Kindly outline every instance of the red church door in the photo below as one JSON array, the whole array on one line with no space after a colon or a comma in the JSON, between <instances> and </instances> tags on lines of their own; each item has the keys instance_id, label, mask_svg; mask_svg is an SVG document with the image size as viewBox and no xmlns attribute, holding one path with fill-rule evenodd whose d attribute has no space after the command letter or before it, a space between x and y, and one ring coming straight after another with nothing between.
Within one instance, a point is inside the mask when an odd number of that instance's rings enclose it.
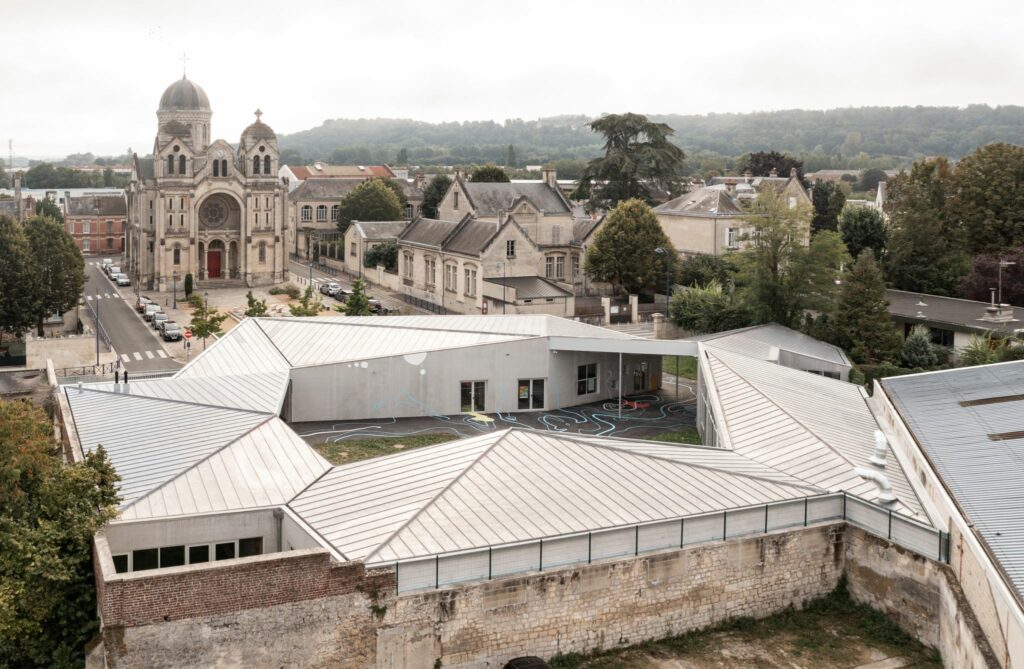
<instances>
[{"instance_id":1,"label":"red church door","mask_svg":"<svg viewBox=\"0 0 1024 669\"><path fill-rule=\"evenodd\" d=\"M213 279L221 278L221 264L222 252L218 250L219 251L209 251L207 255L207 270L208 278Z\"/></svg>"}]
</instances>

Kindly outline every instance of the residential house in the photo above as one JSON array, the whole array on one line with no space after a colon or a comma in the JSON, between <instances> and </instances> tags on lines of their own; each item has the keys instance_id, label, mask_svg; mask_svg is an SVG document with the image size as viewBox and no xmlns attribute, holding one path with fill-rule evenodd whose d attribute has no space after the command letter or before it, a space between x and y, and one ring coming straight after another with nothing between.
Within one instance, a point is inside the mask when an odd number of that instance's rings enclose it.
<instances>
[{"instance_id":1,"label":"residential house","mask_svg":"<svg viewBox=\"0 0 1024 669\"><path fill-rule=\"evenodd\" d=\"M86 254L92 253L119 254L123 252L125 231L127 223L127 203L123 194L115 196L76 196L67 195L64 199L64 217L68 232L72 237L80 250Z\"/></svg>"},{"instance_id":2,"label":"residential house","mask_svg":"<svg viewBox=\"0 0 1024 669\"><path fill-rule=\"evenodd\" d=\"M384 242L393 241L397 242L397 238L408 225L410 221L367 222L354 221L349 227L344 235L345 263L347 273L360 276L364 275L365 258L367 253L373 248ZM374 273L376 268L370 268Z\"/></svg>"},{"instance_id":3,"label":"residential house","mask_svg":"<svg viewBox=\"0 0 1024 669\"><path fill-rule=\"evenodd\" d=\"M886 298L889 303L889 314L904 335L908 335L914 326L923 325L929 329L933 343L950 349L955 353L969 343L972 337L993 334L1003 337L1020 336L1024 331L1024 308L1003 304L991 303L896 290L886 290Z\"/></svg>"},{"instance_id":4,"label":"residential house","mask_svg":"<svg viewBox=\"0 0 1024 669\"><path fill-rule=\"evenodd\" d=\"M395 178L395 173L387 166L330 165L323 162L316 162L311 165L303 166L297 166L283 165L278 172L278 176L282 181L286 180L290 190L294 190L305 181L312 178L331 178L354 179L361 181L374 177Z\"/></svg>"},{"instance_id":5,"label":"residential house","mask_svg":"<svg viewBox=\"0 0 1024 669\"><path fill-rule=\"evenodd\" d=\"M12 193L10 199L0 199L0 215L6 215L16 220L23 220L35 213L35 198L30 194L26 195L23 191L20 177L16 176L14 180L14 188Z\"/></svg>"}]
</instances>

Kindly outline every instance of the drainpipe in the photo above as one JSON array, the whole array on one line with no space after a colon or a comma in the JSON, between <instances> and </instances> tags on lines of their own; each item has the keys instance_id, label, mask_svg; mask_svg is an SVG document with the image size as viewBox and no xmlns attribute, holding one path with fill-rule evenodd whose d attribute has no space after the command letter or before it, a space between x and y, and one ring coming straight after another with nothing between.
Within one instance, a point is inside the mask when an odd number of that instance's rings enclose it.
<instances>
[{"instance_id":1,"label":"drainpipe","mask_svg":"<svg viewBox=\"0 0 1024 669\"><path fill-rule=\"evenodd\" d=\"M284 514L282 510L278 508L273 510L273 516L275 520L276 530L276 552L283 551L283 518Z\"/></svg>"}]
</instances>

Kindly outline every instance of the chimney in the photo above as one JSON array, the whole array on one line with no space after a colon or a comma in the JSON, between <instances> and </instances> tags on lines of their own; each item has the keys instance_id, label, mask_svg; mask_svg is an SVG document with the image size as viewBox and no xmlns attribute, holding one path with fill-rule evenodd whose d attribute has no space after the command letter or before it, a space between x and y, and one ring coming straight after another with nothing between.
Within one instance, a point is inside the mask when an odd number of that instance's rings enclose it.
<instances>
[{"instance_id":1,"label":"chimney","mask_svg":"<svg viewBox=\"0 0 1024 669\"><path fill-rule=\"evenodd\" d=\"M461 167L457 167L454 171L454 179L456 180L465 179L465 171Z\"/></svg>"},{"instance_id":2,"label":"chimney","mask_svg":"<svg viewBox=\"0 0 1024 669\"><path fill-rule=\"evenodd\" d=\"M753 173L750 169L746 169L743 173L743 177L746 179L749 179L753 177Z\"/></svg>"},{"instance_id":3,"label":"chimney","mask_svg":"<svg viewBox=\"0 0 1024 669\"><path fill-rule=\"evenodd\" d=\"M419 190L423 190L426 186L426 182L425 175L421 172L417 172L414 178L414 187Z\"/></svg>"},{"instance_id":4,"label":"chimney","mask_svg":"<svg viewBox=\"0 0 1024 669\"><path fill-rule=\"evenodd\" d=\"M556 168L544 167L541 173L543 182L553 189L558 189Z\"/></svg>"},{"instance_id":5,"label":"chimney","mask_svg":"<svg viewBox=\"0 0 1024 669\"><path fill-rule=\"evenodd\" d=\"M791 167L790 172L790 178L797 178L798 174L798 172L796 168L795 167Z\"/></svg>"},{"instance_id":6,"label":"chimney","mask_svg":"<svg viewBox=\"0 0 1024 669\"><path fill-rule=\"evenodd\" d=\"M725 183L727 192L732 193L735 191L736 180L732 178L728 178Z\"/></svg>"},{"instance_id":7,"label":"chimney","mask_svg":"<svg viewBox=\"0 0 1024 669\"><path fill-rule=\"evenodd\" d=\"M502 208L497 210L497 226L499 227L505 223L508 217L508 211Z\"/></svg>"},{"instance_id":8,"label":"chimney","mask_svg":"<svg viewBox=\"0 0 1024 669\"><path fill-rule=\"evenodd\" d=\"M769 176L773 178L778 177L778 171L774 166L770 171Z\"/></svg>"}]
</instances>

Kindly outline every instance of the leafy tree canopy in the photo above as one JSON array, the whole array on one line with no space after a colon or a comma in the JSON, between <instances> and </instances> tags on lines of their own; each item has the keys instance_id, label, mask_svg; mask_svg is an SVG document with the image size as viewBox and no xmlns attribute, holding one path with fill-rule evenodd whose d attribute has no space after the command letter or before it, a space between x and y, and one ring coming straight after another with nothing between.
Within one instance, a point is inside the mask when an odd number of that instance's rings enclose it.
<instances>
[{"instance_id":1,"label":"leafy tree canopy","mask_svg":"<svg viewBox=\"0 0 1024 669\"><path fill-rule=\"evenodd\" d=\"M267 315L267 305L265 300L261 300L256 298L251 290L246 293L247 304L247 308L244 314L248 317L259 317Z\"/></svg>"},{"instance_id":2,"label":"leafy tree canopy","mask_svg":"<svg viewBox=\"0 0 1024 669\"><path fill-rule=\"evenodd\" d=\"M297 317L311 317L319 315L322 309L322 303L318 296L314 294L312 286L311 285L306 288L298 304L290 304L289 309L292 316Z\"/></svg>"},{"instance_id":3,"label":"leafy tree canopy","mask_svg":"<svg viewBox=\"0 0 1024 669\"><path fill-rule=\"evenodd\" d=\"M396 240L389 240L376 245L366 252L364 259L364 266L371 267L384 266L387 271L393 272L397 270L398 256L398 248Z\"/></svg>"},{"instance_id":4,"label":"leafy tree canopy","mask_svg":"<svg viewBox=\"0 0 1024 669\"><path fill-rule=\"evenodd\" d=\"M339 305L336 309L344 313L348 316L364 316L372 314L369 307L369 298L366 292L366 286L362 278L357 278L353 283L352 291L343 305Z\"/></svg>"},{"instance_id":5,"label":"leafy tree canopy","mask_svg":"<svg viewBox=\"0 0 1024 669\"><path fill-rule=\"evenodd\" d=\"M677 193L680 189L685 153L669 140L675 131L666 124L652 122L641 114L628 113L607 115L589 124L592 130L604 136L603 156L590 161L580 177L580 182L591 183L591 206L596 209L610 209L623 200L638 199L650 202L649 184L671 193Z\"/></svg>"},{"instance_id":6,"label":"leafy tree canopy","mask_svg":"<svg viewBox=\"0 0 1024 669\"><path fill-rule=\"evenodd\" d=\"M504 169L494 164L487 164L474 169L470 175L470 182L507 183L511 181Z\"/></svg>"},{"instance_id":7,"label":"leafy tree canopy","mask_svg":"<svg viewBox=\"0 0 1024 669\"><path fill-rule=\"evenodd\" d=\"M1024 306L1024 246L1018 246L1005 253L997 255L981 255L972 259L969 273L960 280L957 287L957 293L963 298L988 302L991 298L991 289L1000 286L1000 261L1007 263L1001 270L1002 302L1018 306Z\"/></svg>"},{"instance_id":8,"label":"leafy tree canopy","mask_svg":"<svg viewBox=\"0 0 1024 669\"><path fill-rule=\"evenodd\" d=\"M421 208L422 215L426 218L433 219L437 217L437 208L452 183L452 178L444 174L438 174L433 177L425 189Z\"/></svg>"},{"instance_id":9,"label":"leafy tree canopy","mask_svg":"<svg viewBox=\"0 0 1024 669\"><path fill-rule=\"evenodd\" d=\"M216 309L209 306L208 301L199 295L195 294L190 298L195 303L189 328L195 337L203 340L203 346L205 351L207 338L222 333L221 323L228 317L227 313L220 314Z\"/></svg>"},{"instance_id":10,"label":"leafy tree canopy","mask_svg":"<svg viewBox=\"0 0 1024 669\"><path fill-rule=\"evenodd\" d=\"M61 223L46 216L36 216L25 223L32 255L32 266L35 275L32 283L21 289L32 292L35 296L36 319L39 337L43 335L43 320L54 314L62 314L77 305L84 285L84 262L81 253Z\"/></svg>"},{"instance_id":11,"label":"leafy tree canopy","mask_svg":"<svg viewBox=\"0 0 1024 669\"><path fill-rule=\"evenodd\" d=\"M796 168L798 177L803 180L803 161L786 154L775 151L760 151L747 154L739 159L739 172L749 171L755 176L769 177L774 169L777 176L788 177L792 169Z\"/></svg>"},{"instance_id":12,"label":"leafy tree canopy","mask_svg":"<svg viewBox=\"0 0 1024 669\"><path fill-rule=\"evenodd\" d=\"M64 465L59 444L54 440L52 424L43 410L24 400L0 401L0 594L0 666L20 667L39 666L67 668L81 666L83 647L98 631L91 545L92 536L116 515L117 495L115 487L119 479L101 446L87 455L82 463Z\"/></svg>"},{"instance_id":13,"label":"leafy tree canopy","mask_svg":"<svg viewBox=\"0 0 1024 669\"><path fill-rule=\"evenodd\" d=\"M669 314L674 323L687 330L698 333L712 333L744 327L750 324L750 314L724 291L720 283L713 281L704 286L686 288L675 293L670 301Z\"/></svg>"},{"instance_id":14,"label":"leafy tree canopy","mask_svg":"<svg viewBox=\"0 0 1024 669\"><path fill-rule=\"evenodd\" d=\"M883 169L877 168L870 168L862 171L857 186L858 190L864 191L868 191L877 189L879 183L887 179L887 174Z\"/></svg>"},{"instance_id":15,"label":"leafy tree canopy","mask_svg":"<svg viewBox=\"0 0 1024 669\"><path fill-rule=\"evenodd\" d=\"M380 179L371 179L364 182L351 191L340 203L337 222L339 230L343 235L353 220L364 221L395 221L404 219L405 212L400 200L393 188Z\"/></svg>"},{"instance_id":16,"label":"leafy tree canopy","mask_svg":"<svg viewBox=\"0 0 1024 669\"><path fill-rule=\"evenodd\" d=\"M918 324L905 339L900 357L901 363L904 367L914 369L934 369L938 364L939 358L932 343L929 328Z\"/></svg>"},{"instance_id":17,"label":"leafy tree canopy","mask_svg":"<svg viewBox=\"0 0 1024 669\"><path fill-rule=\"evenodd\" d=\"M52 201L48 197L36 202L35 212L38 216L47 217L63 225L64 221L63 211Z\"/></svg>"},{"instance_id":18,"label":"leafy tree canopy","mask_svg":"<svg viewBox=\"0 0 1024 669\"><path fill-rule=\"evenodd\" d=\"M685 259L680 262L676 281L683 286L707 286L714 283L724 286L731 282L730 273L735 269L728 259L724 257L708 255L696 255Z\"/></svg>"},{"instance_id":19,"label":"leafy tree canopy","mask_svg":"<svg viewBox=\"0 0 1024 669\"><path fill-rule=\"evenodd\" d=\"M671 262L676 263L677 254L650 207L641 199L629 199L619 203L609 215L595 235L594 240L585 257L585 273L594 281L607 282L632 294L644 291L652 292L663 281L665 269L663 256L657 252L657 248L668 249Z\"/></svg>"},{"instance_id":20,"label":"leafy tree canopy","mask_svg":"<svg viewBox=\"0 0 1024 669\"><path fill-rule=\"evenodd\" d=\"M843 281L835 316L837 344L846 350L857 364L875 364L881 362L896 362L901 349L900 337L888 313L888 302L885 297L885 285L882 273L876 262L871 249L864 249Z\"/></svg>"},{"instance_id":21,"label":"leafy tree canopy","mask_svg":"<svg viewBox=\"0 0 1024 669\"><path fill-rule=\"evenodd\" d=\"M979 149L966 157L956 165L951 186L950 216L963 225L963 240L966 251L972 254L1005 252L1008 248L1024 244L1024 147L995 142Z\"/></svg>"},{"instance_id":22,"label":"leafy tree canopy","mask_svg":"<svg viewBox=\"0 0 1024 669\"><path fill-rule=\"evenodd\" d=\"M884 219L877 210L866 207L855 207L847 206L843 210L839 220L839 231L850 255L855 258L859 256L861 251L866 248L871 248L876 258L883 257L887 239L887 231Z\"/></svg>"},{"instance_id":23,"label":"leafy tree canopy","mask_svg":"<svg viewBox=\"0 0 1024 669\"><path fill-rule=\"evenodd\" d=\"M36 271L29 239L22 224L5 215L0 215L0 287L0 337L5 332L18 337L38 323L36 293L33 287Z\"/></svg>"},{"instance_id":24,"label":"leafy tree canopy","mask_svg":"<svg viewBox=\"0 0 1024 669\"><path fill-rule=\"evenodd\" d=\"M838 219L845 205L846 195L843 189L833 182L825 182L820 180L815 182L811 193L814 213L811 225L812 231L829 230L834 231L838 229Z\"/></svg>"}]
</instances>

